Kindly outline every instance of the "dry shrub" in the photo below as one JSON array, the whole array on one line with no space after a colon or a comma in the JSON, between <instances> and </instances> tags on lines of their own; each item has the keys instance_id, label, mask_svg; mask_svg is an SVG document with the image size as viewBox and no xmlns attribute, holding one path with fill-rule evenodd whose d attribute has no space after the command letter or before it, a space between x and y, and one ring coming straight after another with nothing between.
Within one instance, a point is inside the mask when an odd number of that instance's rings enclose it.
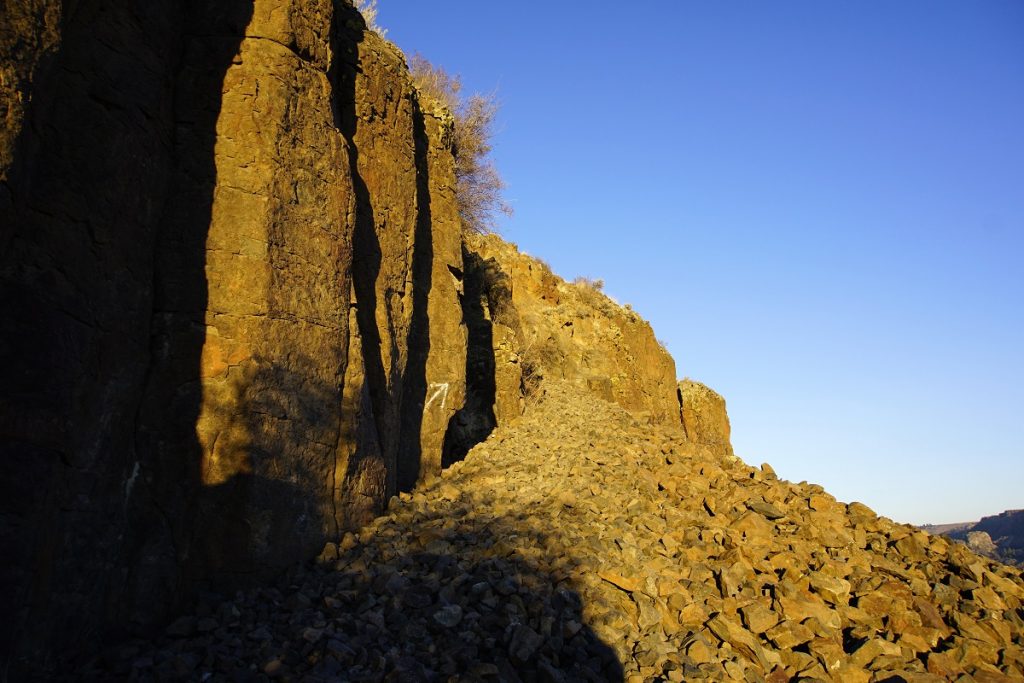
<instances>
[{"instance_id":1,"label":"dry shrub","mask_svg":"<svg viewBox=\"0 0 1024 683\"><path fill-rule=\"evenodd\" d=\"M540 388L543 382L543 372L535 361L528 359L521 360L521 377L520 392L527 402L531 402L538 397Z\"/></svg>"},{"instance_id":2,"label":"dry shrub","mask_svg":"<svg viewBox=\"0 0 1024 683\"><path fill-rule=\"evenodd\" d=\"M377 0L356 0L355 5L356 9L360 12L368 29L375 32L383 38L387 35L387 29L381 28L377 22Z\"/></svg>"},{"instance_id":3,"label":"dry shrub","mask_svg":"<svg viewBox=\"0 0 1024 683\"><path fill-rule=\"evenodd\" d=\"M572 282L579 287L585 287L602 293L605 284L603 279L597 279L584 276L578 276Z\"/></svg>"},{"instance_id":4,"label":"dry shrub","mask_svg":"<svg viewBox=\"0 0 1024 683\"><path fill-rule=\"evenodd\" d=\"M453 155L455 159L456 197L463 229L475 233L484 233L493 231L496 211L511 216L511 207L501 198L505 185L490 157L494 120L498 107L494 93L486 95L478 93L463 97L460 76L448 74L443 68L435 66L417 53L411 58L410 68L415 85L421 94L435 100L450 110L454 118Z\"/></svg>"}]
</instances>

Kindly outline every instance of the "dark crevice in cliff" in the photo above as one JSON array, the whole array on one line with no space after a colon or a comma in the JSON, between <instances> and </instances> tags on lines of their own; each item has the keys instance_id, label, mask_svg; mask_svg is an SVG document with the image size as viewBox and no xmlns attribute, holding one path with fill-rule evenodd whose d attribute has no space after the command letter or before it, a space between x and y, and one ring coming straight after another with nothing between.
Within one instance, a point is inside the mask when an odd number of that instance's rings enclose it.
<instances>
[{"instance_id":1,"label":"dark crevice in cliff","mask_svg":"<svg viewBox=\"0 0 1024 683\"><path fill-rule=\"evenodd\" d=\"M373 443L360 442L358 452L348 462L348 474L355 474L360 454L379 453L384 459L384 469L386 473L385 493L388 497L398 491L395 457L394 436L385 427L395 402L394 391L384 366L381 349L382 340L376 317L378 306L376 283L381 271L382 251L376 232L375 216L371 193L359 170L359 151L355 138L358 125L356 79L360 69L357 56L351 61L339 61L331 79L335 86L336 124L348 143L350 170L356 202L352 246L353 251L352 280L357 327L357 331L371 412L362 413L361 420L369 420L372 425L360 424L360 434L373 438ZM362 31L350 31L345 35L354 36L353 52L363 36ZM334 38L337 44L342 31L336 29ZM340 46L336 44L335 51L339 55Z\"/></svg>"},{"instance_id":2,"label":"dark crevice in cliff","mask_svg":"<svg viewBox=\"0 0 1024 683\"><path fill-rule=\"evenodd\" d=\"M412 101L414 156L416 175L416 219L411 269L412 293L412 312L408 336L408 357L402 378L401 431L397 468L398 491L410 491L419 479L422 467L421 436L427 388L426 365L431 345L429 317L427 306L432 283L432 272L434 257L432 238L433 225L432 220L428 158L429 142L425 128L423 114L415 96Z\"/></svg>"},{"instance_id":3,"label":"dark crevice in cliff","mask_svg":"<svg viewBox=\"0 0 1024 683\"><path fill-rule=\"evenodd\" d=\"M466 403L450 420L445 434L442 455L442 467L447 467L464 458L471 448L486 439L496 426L494 408L496 397L496 365L493 340L493 330L488 301L495 280L494 264L485 262L479 255L462 246L464 268L464 295L459 297L468 334L466 365Z\"/></svg>"},{"instance_id":4,"label":"dark crevice in cliff","mask_svg":"<svg viewBox=\"0 0 1024 683\"><path fill-rule=\"evenodd\" d=\"M677 386L676 393L678 403L680 418L680 422L684 436L688 439L692 437L687 433L687 428L685 420L682 419L683 411L683 394L681 386Z\"/></svg>"}]
</instances>

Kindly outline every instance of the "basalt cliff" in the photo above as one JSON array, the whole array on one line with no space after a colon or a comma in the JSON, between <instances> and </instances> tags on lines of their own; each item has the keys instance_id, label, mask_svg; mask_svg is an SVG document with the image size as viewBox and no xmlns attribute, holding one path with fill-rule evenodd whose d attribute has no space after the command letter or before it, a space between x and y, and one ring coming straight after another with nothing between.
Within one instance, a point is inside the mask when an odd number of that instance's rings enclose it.
<instances>
[{"instance_id":1,"label":"basalt cliff","mask_svg":"<svg viewBox=\"0 0 1024 683\"><path fill-rule=\"evenodd\" d=\"M514 679L747 677L882 680L873 671L994 680L1021 674L1024 585L1017 572L832 499L816 488L785 483L733 457L723 399L701 384L677 381L675 364L643 319L584 283L571 285L497 236L463 235L456 204L451 114L416 91L401 51L371 30L346 0L238 0L135 3L122 0L11 0L0 8L0 596L0 656L10 680L73 672L85 678L209 679L269 676L324 680Z\"/></svg>"},{"instance_id":2,"label":"basalt cliff","mask_svg":"<svg viewBox=\"0 0 1024 683\"><path fill-rule=\"evenodd\" d=\"M213 3L7 2L0 41L4 113L0 242L0 439L3 488L3 642L22 652L89 640L110 629L159 623L201 586L227 587L260 581L373 519L393 496L461 457L496 426L517 418L532 386L548 375L568 379L657 422L679 422L674 363L638 316L605 303L596 309L542 265L493 238L464 244L455 201L450 114L418 96L399 50L366 29L359 14L343 2L234 1Z\"/></svg>"}]
</instances>

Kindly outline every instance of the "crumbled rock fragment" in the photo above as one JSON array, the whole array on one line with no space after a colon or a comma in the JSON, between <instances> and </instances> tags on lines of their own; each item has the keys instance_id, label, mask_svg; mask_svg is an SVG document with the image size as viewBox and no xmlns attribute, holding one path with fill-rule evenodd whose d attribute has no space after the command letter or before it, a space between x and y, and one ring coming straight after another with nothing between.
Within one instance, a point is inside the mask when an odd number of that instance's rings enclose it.
<instances>
[{"instance_id":1,"label":"crumbled rock fragment","mask_svg":"<svg viewBox=\"0 0 1024 683\"><path fill-rule=\"evenodd\" d=\"M698 444L681 441L568 384L547 380L544 393L513 426L499 430L458 465L404 497L352 539L339 543L337 558L295 569L276 587L251 590L199 616L185 615L154 643L134 642L119 659L140 677L225 678L257 661L255 673L275 679L437 680L466 672L485 680L630 680L859 681L1014 680L1024 675L1024 622L1020 571L932 541L915 530L877 517L862 505L838 503L818 487L778 480ZM102 678L96 670L83 669L82 679Z\"/></svg>"}]
</instances>

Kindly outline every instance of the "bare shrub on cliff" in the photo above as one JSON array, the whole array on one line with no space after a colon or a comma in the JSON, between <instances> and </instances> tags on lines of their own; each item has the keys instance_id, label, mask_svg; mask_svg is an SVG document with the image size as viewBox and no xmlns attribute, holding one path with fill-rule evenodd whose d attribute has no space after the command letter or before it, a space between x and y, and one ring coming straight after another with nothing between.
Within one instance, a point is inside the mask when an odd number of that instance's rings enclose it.
<instances>
[{"instance_id":1,"label":"bare shrub on cliff","mask_svg":"<svg viewBox=\"0 0 1024 683\"><path fill-rule=\"evenodd\" d=\"M603 291L604 285L604 279L596 279L584 276L578 276L573 281L574 284L580 287L585 287L599 292Z\"/></svg>"},{"instance_id":2,"label":"bare shrub on cliff","mask_svg":"<svg viewBox=\"0 0 1024 683\"><path fill-rule=\"evenodd\" d=\"M533 403L538 396L540 388L543 382L543 372L532 359L525 358L521 360L521 369L520 390L523 396L527 401Z\"/></svg>"},{"instance_id":3,"label":"bare shrub on cliff","mask_svg":"<svg viewBox=\"0 0 1024 683\"><path fill-rule=\"evenodd\" d=\"M380 37L384 38L387 33L387 29L383 29L377 22L377 0L356 0L355 6L362 16L369 30L376 32Z\"/></svg>"},{"instance_id":4,"label":"bare shrub on cliff","mask_svg":"<svg viewBox=\"0 0 1024 683\"><path fill-rule=\"evenodd\" d=\"M494 120L498 107L494 94L475 94L463 97L460 77L446 72L443 68L434 66L418 53L411 58L410 67L414 82L421 94L433 99L447 108L454 117L453 155L455 159L456 197L463 229L469 232L484 233L493 231L496 211L510 216L513 209L501 198L505 186L490 156Z\"/></svg>"}]
</instances>

